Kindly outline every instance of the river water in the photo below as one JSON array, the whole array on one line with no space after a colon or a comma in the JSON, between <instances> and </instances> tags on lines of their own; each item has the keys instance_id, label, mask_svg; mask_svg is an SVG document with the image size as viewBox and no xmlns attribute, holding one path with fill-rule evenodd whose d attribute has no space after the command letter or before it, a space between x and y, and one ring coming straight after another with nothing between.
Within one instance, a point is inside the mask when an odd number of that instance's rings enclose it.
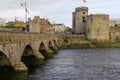
<instances>
[{"instance_id":1,"label":"river water","mask_svg":"<svg viewBox=\"0 0 120 80\"><path fill-rule=\"evenodd\" d=\"M103 49L97 48L99 49L69 49L61 50L57 53L59 54L54 55L54 58L52 59L46 60L44 65L38 66L40 67L30 69L27 75L26 75L22 73L8 71L4 70L3 73L1 70L0 73L0 80L120 80L120 49L118 48L101 48Z\"/></svg>"}]
</instances>

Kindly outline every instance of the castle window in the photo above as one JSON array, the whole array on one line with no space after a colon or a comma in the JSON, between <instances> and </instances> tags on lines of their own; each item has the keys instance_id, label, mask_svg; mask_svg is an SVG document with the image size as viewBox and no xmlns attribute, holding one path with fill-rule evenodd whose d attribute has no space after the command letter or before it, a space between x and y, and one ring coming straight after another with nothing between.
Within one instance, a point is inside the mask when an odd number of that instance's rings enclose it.
<instances>
[{"instance_id":1,"label":"castle window","mask_svg":"<svg viewBox=\"0 0 120 80\"><path fill-rule=\"evenodd\" d=\"M82 13L85 14L85 12Z\"/></svg>"},{"instance_id":2,"label":"castle window","mask_svg":"<svg viewBox=\"0 0 120 80\"><path fill-rule=\"evenodd\" d=\"M83 22L85 22L85 17L81 17L83 18Z\"/></svg>"}]
</instances>

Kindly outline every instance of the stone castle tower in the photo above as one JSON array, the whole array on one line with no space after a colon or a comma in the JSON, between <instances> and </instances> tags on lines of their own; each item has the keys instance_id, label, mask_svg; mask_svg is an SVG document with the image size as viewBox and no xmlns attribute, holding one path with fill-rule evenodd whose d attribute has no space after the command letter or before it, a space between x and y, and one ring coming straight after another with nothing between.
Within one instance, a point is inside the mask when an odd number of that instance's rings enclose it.
<instances>
[{"instance_id":1,"label":"stone castle tower","mask_svg":"<svg viewBox=\"0 0 120 80\"><path fill-rule=\"evenodd\" d=\"M109 40L109 15L107 14L94 14L88 15L88 7L77 7L75 10L75 12L73 12L73 33L82 34L84 34L86 39L94 42L108 42Z\"/></svg>"},{"instance_id":2,"label":"stone castle tower","mask_svg":"<svg viewBox=\"0 0 120 80\"><path fill-rule=\"evenodd\" d=\"M75 9L75 13L74 11L72 15L73 17L73 25L72 23L73 29L73 33L82 34L86 33L85 32L85 19L87 15L88 17L88 7L78 7Z\"/></svg>"}]
</instances>

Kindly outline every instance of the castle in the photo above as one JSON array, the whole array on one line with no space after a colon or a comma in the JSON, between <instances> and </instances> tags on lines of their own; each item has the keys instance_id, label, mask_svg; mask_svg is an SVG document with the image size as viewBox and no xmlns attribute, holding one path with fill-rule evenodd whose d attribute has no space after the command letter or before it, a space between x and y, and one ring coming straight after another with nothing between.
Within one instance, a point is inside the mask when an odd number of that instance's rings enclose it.
<instances>
[{"instance_id":1,"label":"castle","mask_svg":"<svg viewBox=\"0 0 120 80\"><path fill-rule=\"evenodd\" d=\"M29 28L29 32L43 33L52 34L54 34L54 28L51 23L50 23L48 19L44 19L39 17L40 16L35 16L33 20L30 18L28 20Z\"/></svg>"},{"instance_id":2,"label":"castle","mask_svg":"<svg viewBox=\"0 0 120 80\"><path fill-rule=\"evenodd\" d=\"M117 39L120 39L120 37L117 36L119 35L116 35L115 31L119 29L110 30L113 28L109 27L109 15L107 14L92 14L88 15L88 7L78 7L74 10L76 11L72 13L73 19L73 26L72 24L73 28L72 26L73 30L73 33L78 34L83 34L85 35L87 40L94 42L115 42L119 40ZM120 34L120 31L117 31L118 32L117 34Z\"/></svg>"}]
</instances>

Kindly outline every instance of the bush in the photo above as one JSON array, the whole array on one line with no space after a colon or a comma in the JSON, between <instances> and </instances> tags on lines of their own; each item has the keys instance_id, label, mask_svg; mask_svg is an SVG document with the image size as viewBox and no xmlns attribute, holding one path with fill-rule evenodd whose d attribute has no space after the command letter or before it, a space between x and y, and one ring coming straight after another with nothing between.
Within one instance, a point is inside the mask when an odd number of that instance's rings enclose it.
<instances>
[{"instance_id":1,"label":"bush","mask_svg":"<svg viewBox=\"0 0 120 80\"><path fill-rule=\"evenodd\" d=\"M69 39L70 38L66 35L63 36L64 42L68 43Z\"/></svg>"}]
</instances>

